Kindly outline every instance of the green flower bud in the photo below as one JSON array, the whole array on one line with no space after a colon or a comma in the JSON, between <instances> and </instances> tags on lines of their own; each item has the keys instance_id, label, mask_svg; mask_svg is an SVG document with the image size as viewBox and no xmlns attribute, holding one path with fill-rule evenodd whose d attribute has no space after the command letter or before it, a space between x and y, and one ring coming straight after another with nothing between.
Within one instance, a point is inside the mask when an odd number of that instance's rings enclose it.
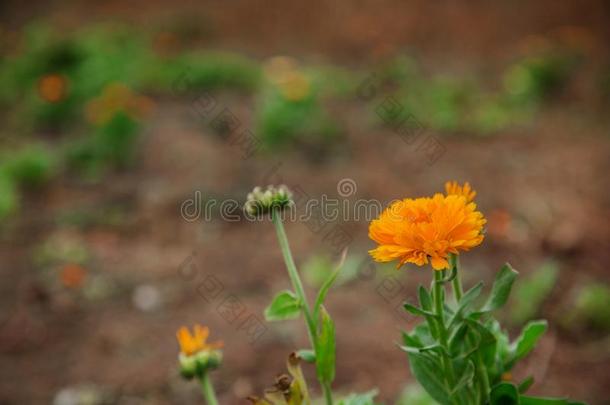
<instances>
[{"instance_id":1,"label":"green flower bud","mask_svg":"<svg viewBox=\"0 0 610 405\"><path fill-rule=\"evenodd\" d=\"M264 190L260 187L255 187L252 192L248 194L244 209L248 214L253 216L262 215L270 212L273 210L282 210L294 204L292 200L292 194L286 186L282 185L277 187L270 185Z\"/></svg>"},{"instance_id":2,"label":"green flower bud","mask_svg":"<svg viewBox=\"0 0 610 405\"><path fill-rule=\"evenodd\" d=\"M186 355L182 353L179 356L180 372L183 377L190 380L194 377L200 377L206 372L218 368L222 362L222 352L219 350L204 350L191 355Z\"/></svg>"},{"instance_id":3,"label":"green flower bud","mask_svg":"<svg viewBox=\"0 0 610 405\"><path fill-rule=\"evenodd\" d=\"M197 373L197 362L194 356L188 356L181 353L179 355L180 374L186 379L192 379Z\"/></svg>"}]
</instances>

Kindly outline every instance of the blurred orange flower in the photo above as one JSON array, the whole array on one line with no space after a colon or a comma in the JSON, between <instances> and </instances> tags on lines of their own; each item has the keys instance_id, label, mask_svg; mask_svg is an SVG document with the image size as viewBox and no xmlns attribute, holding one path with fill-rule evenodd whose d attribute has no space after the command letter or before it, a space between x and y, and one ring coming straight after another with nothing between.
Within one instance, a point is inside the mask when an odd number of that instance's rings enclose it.
<instances>
[{"instance_id":1,"label":"blurred orange flower","mask_svg":"<svg viewBox=\"0 0 610 405\"><path fill-rule=\"evenodd\" d=\"M67 79L61 75L52 73L54 74L48 74L41 77L38 83L38 92L40 97L45 101L52 103L56 103L64 99L67 93Z\"/></svg>"},{"instance_id":2,"label":"blurred orange flower","mask_svg":"<svg viewBox=\"0 0 610 405\"><path fill-rule=\"evenodd\" d=\"M445 186L446 194L449 195L460 195L465 197L467 202L472 202L476 196L476 191L473 190L468 182L464 183L462 187L455 181L451 182L446 182Z\"/></svg>"},{"instance_id":3,"label":"blurred orange flower","mask_svg":"<svg viewBox=\"0 0 610 405\"><path fill-rule=\"evenodd\" d=\"M458 254L480 244L484 237L482 231L486 221L482 213L478 211L475 203L471 201L475 194L467 183L463 186L448 182L445 186L448 195L436 194L432 197L412 199L408 198L394 203L383 212L379 218L371 222L369 229L369 237L380 245L369 252L377 262L389 262L398 259L398 268L407 263L413 263L421 266L429 262L436 271L449 268L448 257L450 253Z\"/></svg>"},{"instance_id":4,"label":"blurred orange flower","mask_svg":"<svg viewBox=\"0 0 610 405\"><path fill-rule=\"evenodd\" d=\"M103 90L100 96L90 101L86 107L86 116L89 122L99 125L110 121L118 112L124 112L133 119L140 119L147 115L153 107L153 103L149 98L135 94L129 87L122 83L113 83L106 86Z\"/></svg>"},{"instance_id":5,"label":"blurred orange flower","mask_svg":"<svg viewBox=\"0 0 610 405\"><path fill-rule=\"evenodd\" d=\"M86 275L86 270L81 266L77 264L68 264L61 269L60 275L60 279L62 283L65 287L72 288L76 288L80 287L83 283Z\"/></svg>"},{"instance_id":6,"label":"blurred orange flower","mask_svg":"<svg viewBox=\"0 0 610 405\"><path fill-rule=\"evenodd\" d=\"M181 327L176 334L180 347L181 351L184 355L189 356L202 351L209 351L223 347L223 342L220 341L208 344L206 341L209 335L209 328L199 325L195 325L193 329L194 334L191 334L187 327Z\"/></svg>"}]
</instances>

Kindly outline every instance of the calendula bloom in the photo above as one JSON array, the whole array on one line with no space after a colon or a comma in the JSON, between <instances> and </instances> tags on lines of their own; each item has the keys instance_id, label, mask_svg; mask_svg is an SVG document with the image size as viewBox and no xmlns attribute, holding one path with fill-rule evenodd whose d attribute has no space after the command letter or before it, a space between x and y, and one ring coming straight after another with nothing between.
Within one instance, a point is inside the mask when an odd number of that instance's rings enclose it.
<instances>
[{"instance_id":1,"label":"calendula bloom","mask_svg":"<svg viewBox=\"0 0 610 405\"><path fill-rule=\"evenodd\" d=\"M437 194L432 197L427 197L414 199L408 198L394 203L383 212L379 218L371 222L368 236L380 245L369 252L377 262L387 262L398 260L398 268L407 263L413 263L420 266L430 263L435 270L442 270L449 267L448 259L449 253L458 254L480 244L484 237L482 231L486 221L481 212L477 211L477 205L470 200L474 197L474 192L467 183L462 188L456 183L446 183L447 195Z\"/></svg>"},{"instance_id":2,"label":"calendula bloom","mask_svg":"<svg viewBox=\"0 0 610 405\"><path fill-rule=\"evenodd\" d=\"M176 334L180 347L180 351L179 360L181 372L184 377L189 379L197 375L202 375L206 370L215 368L220 365L222 358L222 353L219 349L223 346L222 342L207 343L207 339L209 335L209 329L196 324L193 329L193 334L185 327L181 327Z\"/></svg>"},{"instance_id":3,"label":"calendula bloom","mask_svg":"<svg viewBox=\"0 0 610 405\"><path fill-rule=\"evenodd\" d=\"M455 180L451 182L446 182L445 185L446 195L460 195L465 197L468 202L472 202L476 196L476 191L473 190L468 182L464 183L461 187Z\"/></svg>"},{"instance_id":4,"label":"calendula bloom","mask_svg":"<svg viewBox=\"0 0 610 405\"><path fill-rule=\"evenodd\" d=\"M176 334L180 347L181 351L184 355L189 356L202 351L209 351L220 348L222 347L223 343L219 341L209 344L206 342L209 335L209 328L199 325L195 325L193 329L195 333L191 334L187 327L181 327Z\"/></svg>"}]
</instances>

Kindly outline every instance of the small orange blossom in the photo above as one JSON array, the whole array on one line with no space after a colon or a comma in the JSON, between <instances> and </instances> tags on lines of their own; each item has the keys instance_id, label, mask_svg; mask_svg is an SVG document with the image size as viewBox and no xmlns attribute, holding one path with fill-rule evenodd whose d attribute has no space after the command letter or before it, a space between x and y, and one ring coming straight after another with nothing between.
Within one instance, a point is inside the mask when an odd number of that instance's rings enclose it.
<instances>
[{"instance_id":1,"label":"small orange blossom","mask_svg":"<svg viewBox=\"0 0 610 405\"><path fill-rule=\"evenodd\" d=\"M195 325L193 329L194 334L191 334L187 327L181 327L176 334L180 347L181 351L184 355L189 356L202 351L209 351L220 348L224 345L221 341L210 343L206 342L209 335L209 328L199 325Z\"/></svg>"}]
</instances>

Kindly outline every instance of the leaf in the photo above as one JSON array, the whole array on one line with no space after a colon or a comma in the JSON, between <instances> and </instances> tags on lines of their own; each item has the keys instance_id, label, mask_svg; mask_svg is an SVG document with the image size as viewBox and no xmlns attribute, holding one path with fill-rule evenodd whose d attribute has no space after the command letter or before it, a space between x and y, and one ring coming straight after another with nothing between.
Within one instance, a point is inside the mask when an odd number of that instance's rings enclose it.
<instances>
[{"instance_id":1,"label":"leaf","mask_svg":"<svg viewBox=\"0 0 610 405\"><path fill-rule=\"evenodd\" d=\"M577 402L573 402L566 399L560 398L550 398L538 397L524 396L520 396L520 404L523 405L584 405L583 403Z\"/></svg>"},{"instance_id":2,"label":"leaf","mask_svg":"<svg viewBox=\"0 0 610 405\"><path fill-rule=\"evenodd\" d=\"M439 361L427 355L420 353L416 353L408 352L409 364L412 372L415 377L422 386L431 397L442 405L447 405L451 404L450 398L450 394L444 380L443 369Z\"/></svg>"},{"instance_id":3,"label":"leaf","mask_svg":"<svg viewBox=\"0 0 610 405\"><path fill-rule=\"evenodd\" d=\"M482 290L483 284L484 283L480 282L467 291L462 297L459 302L458 307L449 322L449 329L455 326L456 322L461 319L464 312L478 297Z\"/></svg>"},{"instance_id":4,"label":"leaf","mask_svg":"<svg viewBox=\"0 0 610 405\"><path fill-rule=\"evenodd\" d=\"M336 348L335 333L335 328L334 323L330 317L324 306L320 306L320 329L316 341L316 370L319 380L329 384L334 380L335 374L335 352Z\"/></svg>"},{"instance_id":5,"label":"leaf","mask_svg":"<svg viewBox=\"0 0 610 405\"><path fill-rule=\"evenodd\" d=\"M556 283L559 272L559 267L555 261L547 261L526 278L520 280L513 291L512 296L510 301L511 309L510 313L511 321L516 324L523 324L528 320L533 318L538 314L542 304L548 297Z\"/></svg>"},{"instance_id":6,"label":"leaf","mask_svg":"<svg viewBox=\"0 0 610 405\"><path fill-rule=\"evenodd\" d=\"M507 262L501 269L497 275L487 302L481 310L484 313L493 311L503 306L509 297L512 286L518 274L518 272L511 267Z\"/></svg>"},{"instance_id":7,"label":"leaf","mask_svg":"<svg viewBox=\"0 0 610 405\"><path fill-rule=\"evenodd\" d=\"M418 348L424 347L421 341L418 336L413 333L411 334L407 333L403 331L402 334L403 342L406 346Z\"/></svg>"},{"instance_id":8,"label":"leaf","mask_svg":"<svg viewBox=\"0 0 610 405\"><path fill-rule=\"evenodd\" d=\"M320 306L324 303L325 298L328 292L337 278L339 274L346 257L347 249L344 249L340 260L334 271L330 275L323 284L320 289L314 304L313 315L314 320L318 319Z\"/></svg>"},{"instance_id":9,"label":"leaf","mask_svg":"<svg viewBox=\"0 0 610 405\"><path fill-rule=\"evenodd\" d=\"M424 310L413 305L408 303L404 303L403 306L407 311L413 314L426 317L432 317L437 318L436 314L432 312Z\"/></svg>"},{"instance_id":10,"label":"leaf","mask_svg":"<svg viewBox=\"0 0 610 405\"><path fill-rule=\"evenodd\" d=\"M450 353L455 356L459 353L460 349L465 341L465 338L468 331L468 324L462 324L459 328L455 328L449 338L448 344Z\"/></svg>"},{"instance_id":11,"label":"leaf","mask_svg":"<svg viewBox=\"0 0 610 405\"><path fill-rule=\"evenodd\" d=\"M474 377L475 369L473 363L469 361L460 379L451 391L451 395L454 395L464 388L468 386L472 381Z\"/></svg>"},{"instance_id":12,"label":"leaf","mask_svg":"<svg viewBox=\"0 0 610 405\"><path fill-rule=\"evenodd\" d=\"M528 377L524 379L520 384L519 382L518 389L519 393L524 393L533 385L534 381L534 377L532 376L528 376Z\"/></svg>"},{"instance_id":13,"label":"leaf","mask_svg":"<svg viewBox=\"0 0 610 405\"><path fill-rule=\"evenodd\" d=\"M427 311L431 311L432 309L432 302L431 297L428 291L424 286L420 285L418 289L419 301L422 308L423 309Z\"/></svg>"},{"instance_id":14,"label":"leaf","mask_svg":"<svg viewBox=\"0 0 610 405\"><path fill-rule=\"evenodd\" d=\"M476 350L481 353L484 363L489 367L493 365L497 349L497 340L494 334L483 325L478 322L467 319L467 323L471 328L469 333L474 336Z\"/></svg>"},{"instance_id":15,"label":"leaf","mask_svg":"<svg viewBox=\"0 0 610 405\"><path fill-rule=\"evenodd\" d=\"M502 382L493 387L490 394L490 405L519 405L519 394L517 388L512 383Z\"/></svg>"},{"instance_id":16,"label":"leaf","mask_svg":"<svg viewBox=\"0 0 610 405\"><path fill-rule=\"evenodd\" d=\"M295 319L300 315L301 309L301 302L292 291L285 290L279 293L275 296L271 304L265 309L264 314L266 321L274 321L291 319Z\"/></svg>"},{"instance_id":17,"label":"leaf","mask_svg":"<svg viewBox=\"0 0 610 405\"><path fill-rule=\"evenodd\" d=\"M313 350L307 349L301 349L296 352L297 356L305 361L309 363L315 363L316 358L315 353Z\"/></svg>"},{"instance_id":18,"label":"leaf","mask_svg":"<svg viewBox=\"0 0 610 405\"><path fill-rule=\"evenodd\" d=\"M510 359L506 366L508 370L513 367L515 363L529 354L535 347L537 343L547 329L547 321L543 320L539 320L530 322L525 326L520 336L511 344L509 349L511 354Z\"/></svg>"}]
</instances>

